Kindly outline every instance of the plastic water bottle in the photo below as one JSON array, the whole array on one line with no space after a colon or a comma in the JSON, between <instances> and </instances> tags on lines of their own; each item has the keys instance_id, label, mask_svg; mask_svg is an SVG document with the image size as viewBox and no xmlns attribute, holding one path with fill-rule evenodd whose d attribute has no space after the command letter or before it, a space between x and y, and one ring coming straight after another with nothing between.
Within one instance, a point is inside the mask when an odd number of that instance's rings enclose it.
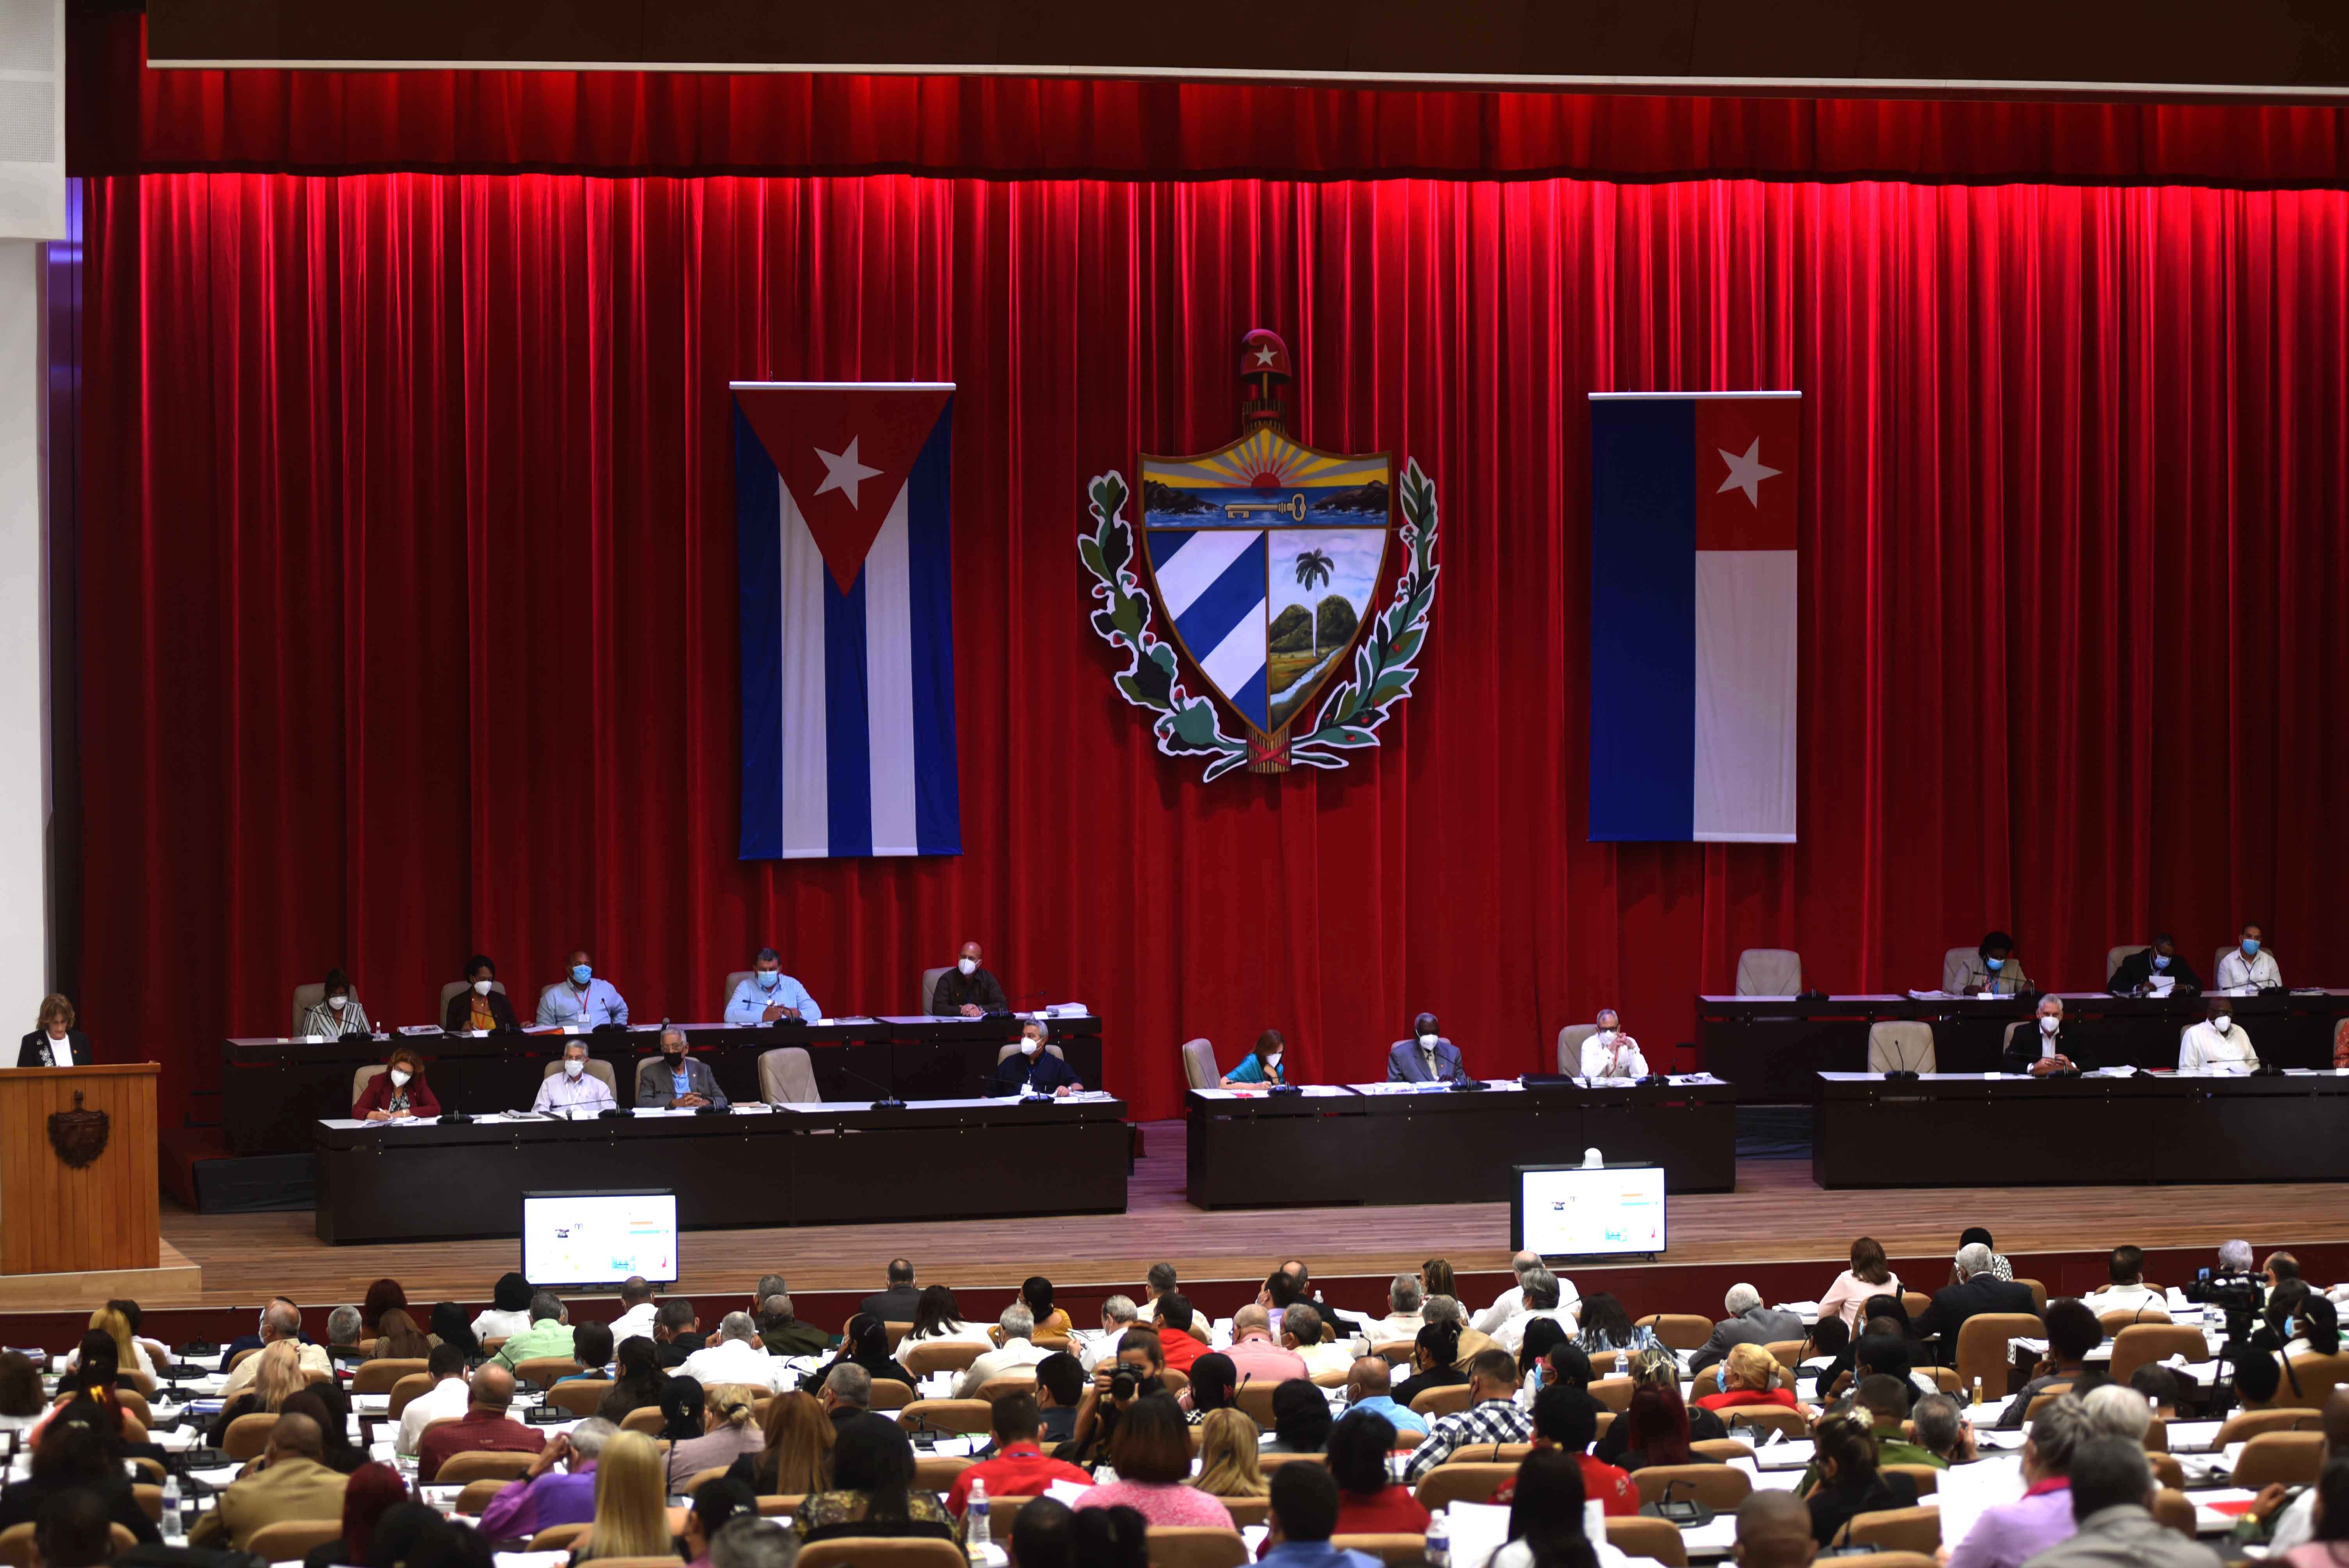
<instances>
[{"instance_id":1,"label":"plastic water bottle","mask_svg":"<svg viewBox=\"0 0 2349 1568\"><path fill-rule=\"evenodd\" d=\"M1424 1539L1424 1558L1430 1568L1449 1568L1452 1562L1446 1511L1440 1510L1432 1514Z\"/></svg>"},{"instance_id":2,"label":"plastic water bottle","mask_svg":"<svg viewBox=\"0 0 2349 1568\"><path fill-rule=\"evenodd\" d=\"M183 1540L182 1500L177 1473L168 1471L162 1486L160 1532L167 1542Z\"/></svg>"},{"instance_id":3,"label":"plastic water bottle","mask_svg":"<svg viewBox=\"0 0 2349 1568\"><path fill-rule=\"evenodd\" d=\"M975 1561L990 1543L990 1517L987 1490L984 1480L975 1479L968 1489L966 1510L966 1543Z\"/></svg>"}]
</instances>

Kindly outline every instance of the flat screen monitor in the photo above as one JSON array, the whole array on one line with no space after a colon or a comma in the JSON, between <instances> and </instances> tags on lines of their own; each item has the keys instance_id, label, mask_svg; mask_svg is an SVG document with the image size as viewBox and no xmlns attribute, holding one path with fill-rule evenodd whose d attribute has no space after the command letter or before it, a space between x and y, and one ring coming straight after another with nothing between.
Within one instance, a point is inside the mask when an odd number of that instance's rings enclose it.
<instances>
[{"instance_id":1,"label":"flat screen monitor","mask_svg":"<svg viewBox=\"0 0 2349 1568\"><path fill-rule=\"evenodd\" d=\"M674 1284L678 1277L677 1203L673 1189L523 1192L521 1272L533 1285L549 1288L616 1284L636 1274L653 1284Z\"/></svg>"},{"instance_id":2,"label":"flat screen monitor","mask_svg":"<svg viewBox=\"0 0 2349 1568\"><path fill-rule=\"evenodd\" d=\"M1625 1164L1594 1169L1578 1166L1516 1166L1517 1182L1512 1203L1513 1246L1544 1255L1581 1257L1662 1253L1666 1246L1666 1201L1664 1170L1658 1165Z\"/></svg>"}]
</instances>

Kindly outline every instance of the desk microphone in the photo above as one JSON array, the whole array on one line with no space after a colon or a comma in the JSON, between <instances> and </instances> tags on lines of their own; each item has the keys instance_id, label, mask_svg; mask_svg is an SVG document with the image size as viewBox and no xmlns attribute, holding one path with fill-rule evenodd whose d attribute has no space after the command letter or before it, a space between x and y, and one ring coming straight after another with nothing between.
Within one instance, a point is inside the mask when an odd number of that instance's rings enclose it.
<instances>
[{"instance_id":1,"label":"desk microphone","mask_svg":"<svg viewBox=\"0 0 2349 1568\"><path fill-rule=\"evenodd\" d=\"M853 1069L835 1065L834 1071L864 1086L879 1091L879 1097L871 1103L874 1109L901 1109L906 1108L906 1102L896 1095L893 1088L885 1086Z\"/></svg>"},{"instance_id":2,"label":"desk microphone","mask_svg":"<svg viewBox=\"0 0 2349 1568\"><path fill-rule=\"evenodd\" d=\"M458 1108L456 1093L452 1090L441 1115L438 1119L440 1125L470 1125L475 1119L462 1113Z\"/></svg>"},{"instance_id":3,"label":"desk microphone","mask_svg":"<svg viewBox=\"0 0 2349 1568\"><path fill-rule=\"evenodd\" d=\"M1015 1016L1020 1004L1032 1002L1045 996L1048 993L1040 989L1009 999L1006 1007L999 1011L993 1011L981 1015L987 1018L1008 1018Z\"/></svg>"}]
</instances>

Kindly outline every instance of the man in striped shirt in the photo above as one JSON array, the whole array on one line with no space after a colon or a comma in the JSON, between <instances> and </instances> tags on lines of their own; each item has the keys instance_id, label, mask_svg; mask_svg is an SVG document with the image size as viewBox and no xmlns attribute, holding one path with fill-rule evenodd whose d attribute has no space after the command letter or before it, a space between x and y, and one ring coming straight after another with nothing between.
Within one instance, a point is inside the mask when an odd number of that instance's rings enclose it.
<instances>
[{"instance_id":1,"label":"man in striped shirt","mask_svg":"<svg viewBox=\"0 0 2349 1568\"><path fill-rule=\"evenodd\" d=\"M1410 1457L1404 1480L1415 1487L1431 1470L1449 1460L1458 1449L1530 1441L1532 1416L1514 1401L1518 1383L1516 1360L1508 1352L1491 1347L1475 1355L1470 1365L1469 1408L1441 1418Z\"/></svg>"}]
</instances>

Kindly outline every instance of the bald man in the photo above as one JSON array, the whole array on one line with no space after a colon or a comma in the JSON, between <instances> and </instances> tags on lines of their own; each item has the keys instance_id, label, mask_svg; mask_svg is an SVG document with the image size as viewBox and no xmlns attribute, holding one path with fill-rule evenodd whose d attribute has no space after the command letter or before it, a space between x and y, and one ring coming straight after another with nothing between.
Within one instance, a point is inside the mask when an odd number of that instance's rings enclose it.
<instances>
[{"instance_id":1,"label":"bald man","mask_svg":"<svg viewBox=\"0 0 2349 1568\"><path fill-rule=\"evenodd\" d=\"M546 1441L543 1433L511 1418L508 1414L515 1387L514 1375L509 1369L492 1361L472 1374L467 1414L460 1420L440 1422L426 1429L419 1446L419 1481L429 1485L435 1480L442 1464L455 1453L483 1451L540 1452Z\"/></svg>"},{"instance_id":2,"label":"bald man","mask_svg":"<svg viewBox=\"0 0 2349 1568\"><path fill-rule=\"evenodd\" d=\"M1818 1552L1808 1507L1789 1491L1771 1490L1754 1492L1739 1507L1733 1556L1739 1568L1809 1568Z\"/></svg>"},{"instance_id":3,"label":"bald man","mask_svg":"<svg viewBox=\"0 0 2349 1568\"><path fill-rule=\"evenodd\" d=\"M243 1550L254 1532L269 1524L290 1521L340 1521L347 1478L326 1466L323 1457L323 1437L317 1423L308 1416L294 1413L278 1417L267 1448L253 1472L232 1483L221 1495L215 1511L198 1521L189 1535L190 1546Z\"/></svg>"},{"instance_id":4,"label":"bald man","mask_svg":"<svg viewBox=\"0 0 2349 1568\"><path fill-rule=\"evenodd\" d=\"M940 976L933 992L929 1012L936 1016L980 1017L991 1013L1008 1013L1010 1007L999 980L983 966L983 954L978 942L966 940L958 952L957 965Z\"/></svg>"},{"instance_id":5,"label":"bald man","mask_svg":"<svg viewBox=\"0 0 2349 1568\"><path fill-rule=\"evenodd\" d=\"M2235 1532L2234 1540L2246 1542L2260 1541L2264 1531L2269 1558L2277 1558L2313 1539L2315 1487L2292 1489L2271 1483L2253 1500ZM2349 1456L2349 1386L2336 1386L2328 1397L2321 1416L2323 1439L2314 1470L2319 1476L2335 1456Z\"/></svg>"}]
</instances>

